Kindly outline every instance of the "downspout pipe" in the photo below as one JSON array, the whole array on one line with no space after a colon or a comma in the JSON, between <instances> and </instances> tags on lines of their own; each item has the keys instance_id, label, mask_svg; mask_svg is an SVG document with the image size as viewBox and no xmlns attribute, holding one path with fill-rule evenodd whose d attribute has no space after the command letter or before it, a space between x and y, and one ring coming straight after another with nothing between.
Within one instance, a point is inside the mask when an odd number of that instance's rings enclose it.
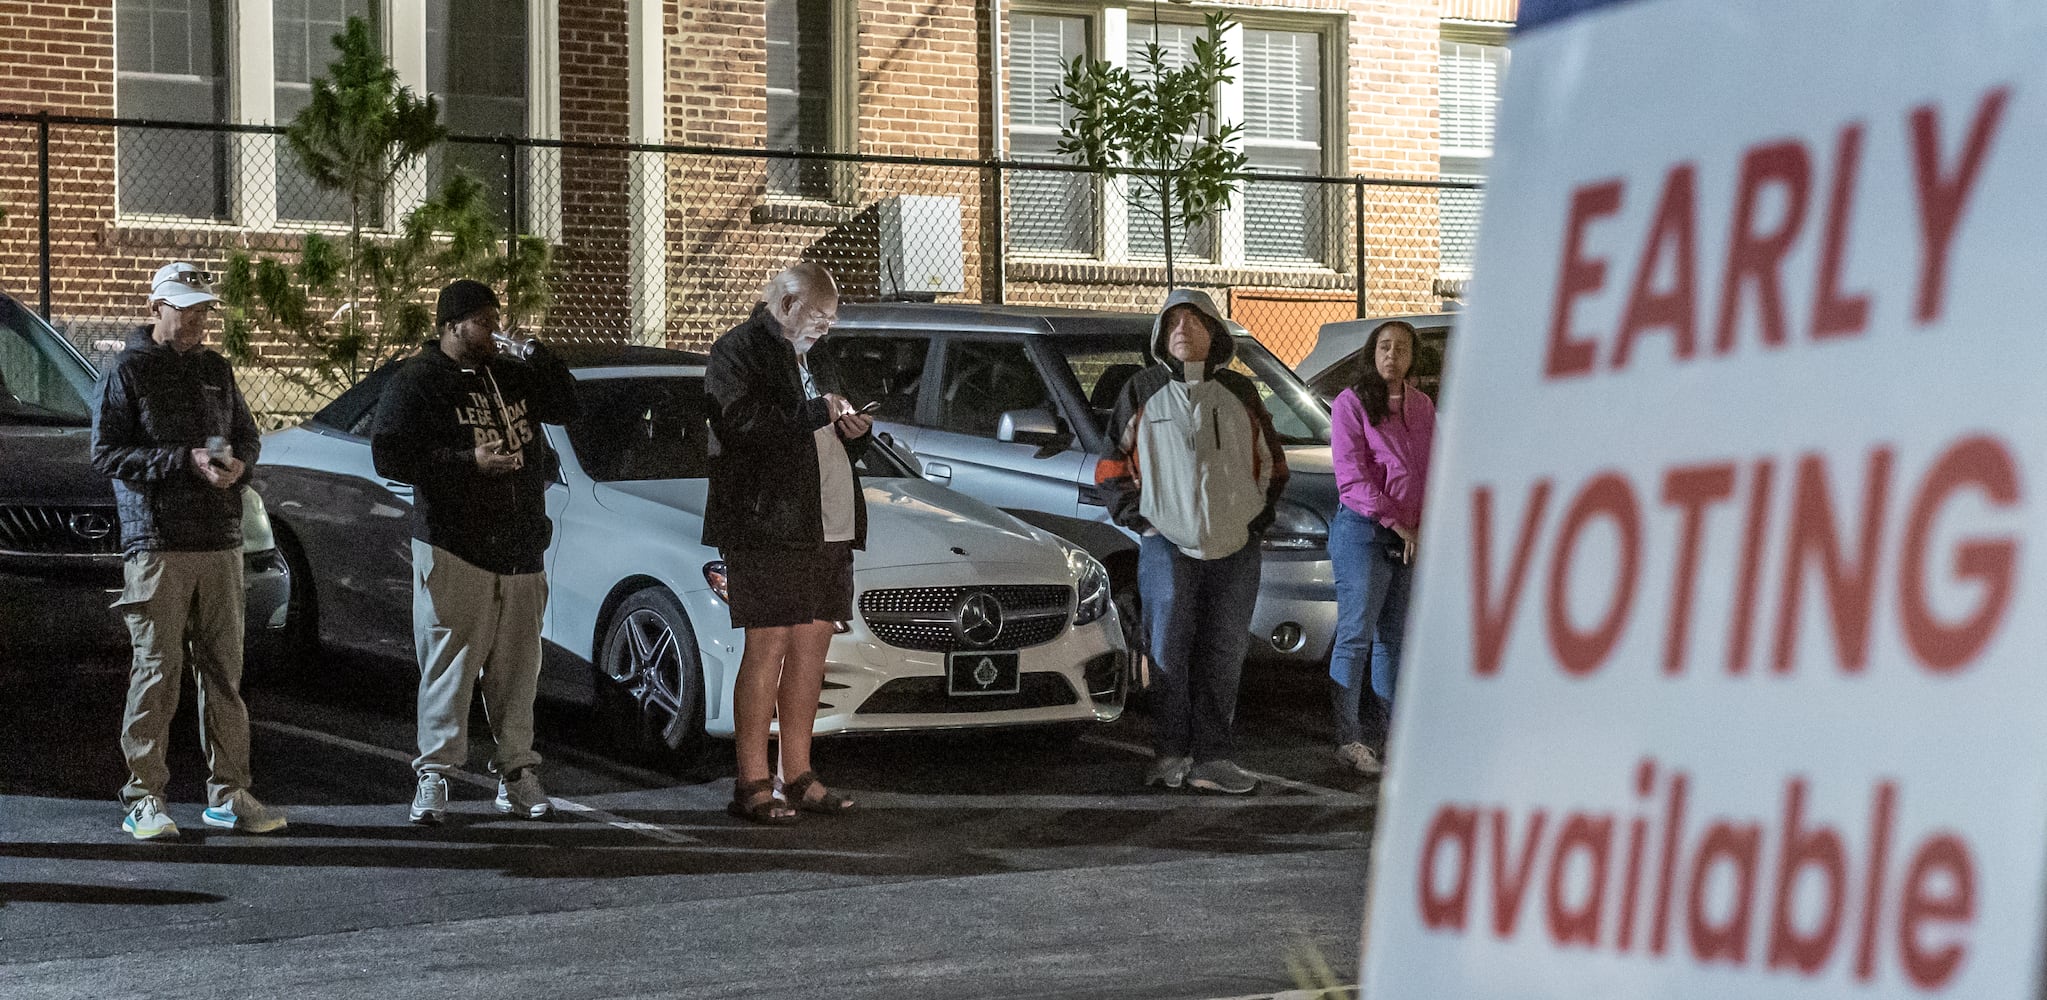
<instances>
[{"instance_id":1,"label":"downspout pipe","mask_svg":"<svg viewBox=\"0 0 2047 1000\"><path fill-rule=\"evenodd\" d=\"M998 165L992 169L992 210L983 212L983 220L989 220L991 239L984 242L994 256L994 266L985 270L994 288L984 290L983 299L1006 305L1006 168L1000 165L1008 160L1005 126L1003 31L1003 0L989 0L988 32L990 113L991 141L989 145L991 157Z\"/></svg>"}]
</instances>

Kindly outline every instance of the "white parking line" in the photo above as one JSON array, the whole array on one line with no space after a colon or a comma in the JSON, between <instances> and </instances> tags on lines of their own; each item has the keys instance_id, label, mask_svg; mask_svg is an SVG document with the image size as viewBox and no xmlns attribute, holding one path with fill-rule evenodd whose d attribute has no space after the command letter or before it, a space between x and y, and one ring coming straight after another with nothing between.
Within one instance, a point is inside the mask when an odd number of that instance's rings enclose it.
<instances>
[{"instance_id":1,"label":"white parking line","mask_svg":"<svg viewBox=\"0 0 2047 1000\"><path fill-rule=\"evenodd\" d=\"M1245 769L1246 773L1256 778L1261 782L1316 796L1350 798L1361 798L1363 793L1339 790L1256 771ZM1151 748L1121 740L1091 734L1081 737L1082 741L1124 751L1148 758L1156 758L1156 753Z\"/></svg>"},{"instance_id":2,"label":"white parking line","mask_svg":"<svg viewBox=\"0 0 2047 1000\"><path fill-rule=\"evenodd\" d=\"M598 808L552 795L551 800L559 811L579 814L613 827L670 844L700 843L699 839L668 828L622 817ZM254 726L368 755L411 765L413 756L404 752L296 726L265 720L251 720ZM496 793L497 781L464 772L456 772L448 776L464 783Z\"/></svg>"}]
</instances>

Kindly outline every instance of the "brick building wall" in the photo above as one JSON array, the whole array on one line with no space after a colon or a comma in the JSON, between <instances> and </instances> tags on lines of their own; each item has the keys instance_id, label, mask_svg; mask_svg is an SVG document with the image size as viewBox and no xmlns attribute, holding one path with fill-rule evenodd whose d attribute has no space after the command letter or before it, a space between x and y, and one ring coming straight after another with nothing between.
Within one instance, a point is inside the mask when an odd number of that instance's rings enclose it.
<instances>
[{"instance_id":1,"label":"brick building wall","mask_svg":"<svg viewBox=\"0 0 2047 1000\"><path fill-rule=\"evenodd\" d=\"M554 257L554 301L548 317L549 328L625 338L631 327L630 289L631 221L629 200L624 196L628 181L628 156L619 151L566 149L559 154L559 167L533 171L538 176L554 175L561 188L562 239ZM628 132L629 47L626 21L628 0L579 0L560 5L559 46L562 139L619 142Z\"/></svg>"},{"instance_id":2,"label":"brick building wall","mask_svg":"<svg viewBox=\"0 0 2047 1000\"><path fill-rule=\"evenodd\" d=\"M771 196L759 157L665 156L666 340L697 347L742 316L773 269L806 255L835 267L853 295L872 295L878 286L876 205L892 194L948 195L959 204L964 287L946 299L1146 309L1162 295L1162 267L1002 255L998 186L989 172L953 167L850 163L834 168L830 196L807 201ZM848 19L840 149L861 154L973 159L993 156L1006 121L989 97L988 0L835 0L837 16ZM1242 0L1230 7L1244 16L1295 14L1334 30L1342 89L1323 98L1342 105L1325 134L1334 173L1427 180L1436 176L1436 74L1443 19L1511 22L1515 0ZM1324 266L1281 268L1181 263L1181 282L1229 289L1222 301L1296 358L1318 322L1356 312L1356 249L1362 235L1369 309L1375 313L1434 310L1437 255L1436 194L1426 190L1368 187L1362 219L1354 221L1352 187L1329 191L1343 202ZM113 137L101 129L53 129L55 284L59 316L135 316L148 272L173 256L213 265L239 245L286 249L296 234L214 226L140 224L115 218ZM659 56L665 96L661 134L672 144L760 149L767 141L766 0L664 0ZM631 330L633 232L632 161L621 151L568 151L536 155L561 209L552 331L624 338ZM113 114L113 3L40 3L0 0L0 110L100 115ZM627 136L631 53L627 0L559 4L560 130L565 139L619 140ZM33 126L0 125L0 283L33 301L36 278ZM1018 0L1004 0L1007 27Z\"/></svg>"}]
</instances>

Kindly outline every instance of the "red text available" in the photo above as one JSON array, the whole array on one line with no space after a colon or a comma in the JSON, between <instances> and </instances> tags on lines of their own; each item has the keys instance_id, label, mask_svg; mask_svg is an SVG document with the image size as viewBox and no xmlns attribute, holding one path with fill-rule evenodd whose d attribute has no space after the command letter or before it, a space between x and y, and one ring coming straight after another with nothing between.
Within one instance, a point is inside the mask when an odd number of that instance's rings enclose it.
<instances>
[{"instance_id":1,"label":"red text available","mask_svg":"<svg viewBox=\"0 0 2047 1000\"><path fill-rule=\"evenodd\" d=\"M1491 935L1502 940L1541 935L1556 947L1683 958L1701 965L1747 967L1802 977L1822 977L1835 962L1858 982L1872 982L1890 962L1919 990L1945 990L1967 961L1970 931L1977 912L1976 867L1968 843L1957 833L1935 830L1902 841L1896 828L1901 794L1895 782L1879 781L1870 790L1863 816L1816 816L1807 777L1793 776L1783 781L1781 805L1771 819L1716 817L1701 827L1687 824L1693 777L1644 759L1634 777L1635 809L1614 811L1523 809L1451 803L1437 807L1422 843L1414 901L1424 926L1438 933Z\"/></svg>"}]
</instances>

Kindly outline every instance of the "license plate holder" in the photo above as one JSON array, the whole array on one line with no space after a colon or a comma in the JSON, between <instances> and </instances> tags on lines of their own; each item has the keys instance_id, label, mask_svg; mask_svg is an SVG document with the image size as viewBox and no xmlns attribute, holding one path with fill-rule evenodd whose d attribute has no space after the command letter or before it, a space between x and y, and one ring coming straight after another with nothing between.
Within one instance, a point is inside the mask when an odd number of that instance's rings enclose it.
<instances>
[{"instance_id":1,"label":"license plate holder","mask_svg":"<svg viewBox=\"0 0 2047 1000\"><path fill-rule=\"evenodd\" d=\"M1013 651L961 651L948 654L948 695L956 697L974 697L992 695L1014 695L1020 693L1020 653Z\"/></svg>"}]
</instances>

